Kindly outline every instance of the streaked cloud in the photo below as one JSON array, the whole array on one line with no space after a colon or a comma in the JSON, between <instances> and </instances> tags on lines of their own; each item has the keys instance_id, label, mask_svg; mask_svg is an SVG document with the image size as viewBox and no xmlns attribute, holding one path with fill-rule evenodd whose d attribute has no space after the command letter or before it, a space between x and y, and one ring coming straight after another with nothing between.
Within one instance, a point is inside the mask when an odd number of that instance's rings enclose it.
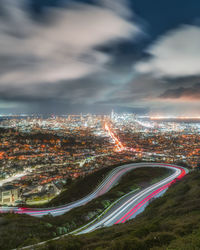
<instances>
[{"instance_id":1,"label":"streaked cloud","mask_svg":"<svg viewBox=\"0 0 200 250\"><path fill-rule=\"evenodd\" d=\"M123 39L132 39L140 33L140 28L135 24L128 20L130 13L126 9L126 5L123 5L123 9L115 8L111 1L99 1L99 5L93 5L77 3L68 5L67 8L50 8L45 12L48 17L48 21L42 23L35 21L30 17L23 0L3 0L2 3L4 14L0 19L0 57L4 59L0 61L0 65L4 65L0 70L0 84L5 86L34 84L41 83L57 82L63 80L77 79L93 73L106 71L106 65L112 57L110 55L99 51L95 48L100 45ZM121 4L121 2L115 1L116 3ZM6 65L3 64L6 60Z\"/></svg>"},{"instance_id":2,"label":"streaked cloud","mask_svg":"<svg viewBox=\"0 0 200 250\"><path fill-rule=\"evenodd\" d=\"M67 4L51 7L47 7L50 1L37 1L36 6L42 6L42 11L28 8L26 4L31 1L36 4L35 0L0 0L0 109L6 109L6 105L10 110L21 110L22 105L26 110L41 112L77 112L90 109L105 112L115 107L133 110L148 110L164 112L187 110L199 110L200 106L199 97L200 61L200 27L196 25L183 25L187 13L182 13L171 25L166 25L167 17L172 12L166 12L166 18L155 17L155 10L158 6L154 3L147 5L144 0L137 1L132 4L130 0L96 0L92 1L74 0L65 1ZM196 16L196 11L188 18L193 22ZM166 2L169 10L173 4ZM139 11L135 15L134 10Z\"/></svg>"},{"instance_id":3,"label":"streaked cloud","mask_svg":"<svg viewBox=\"0 0 200 250\"><path fill-rule=\"evenodd\" d=\"M166 33L166 34L162 36L147 49L147 53L151 56L149 59L144 61L138 62L135 67L138 72L142 74L152 74L156 77L168 77L172 78L177 77L182 77L200 75L200 27L191 25L182 25L182 26Z\"/></svg>"},{"instance_id":4,"label":"streaked cloud","mask_svg":"<svg viewBox=\"0 0 200 250\"><path fill-rule=\"evenodd\" d=\"M199 83L189 87L180 87L166 90L163 94L160 95L161 98L170 99L175 99L192 100L196 101L200 100L200 83Z\"/></svg>"}]
</instances>

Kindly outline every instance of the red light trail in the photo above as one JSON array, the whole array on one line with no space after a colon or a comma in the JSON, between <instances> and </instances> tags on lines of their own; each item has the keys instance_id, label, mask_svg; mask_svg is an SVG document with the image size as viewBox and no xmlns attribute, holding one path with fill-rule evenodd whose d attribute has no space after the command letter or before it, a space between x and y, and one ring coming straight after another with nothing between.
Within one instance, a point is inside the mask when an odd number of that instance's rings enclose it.
<instances>
[{"instance_id":1,"label":"red light trail","mask_svg":"<svg viewBox=\"0 0 200 250\"><path fill-rule=\"evenodd\" d=\"M176 182L176 179L180 179L184 177L186 175L186 171L183 169L178 167L174 167L181 170L181 173L177 178L163 186L156 190L152 193L149 195L135 206L128 212L113 224L125 223L128 220L141 208L150 200L155 196L161 192L166 189L172 184ZM169 165L165 164L167 165L165 166L171 166Z\"/></svg>"}]
</instances>

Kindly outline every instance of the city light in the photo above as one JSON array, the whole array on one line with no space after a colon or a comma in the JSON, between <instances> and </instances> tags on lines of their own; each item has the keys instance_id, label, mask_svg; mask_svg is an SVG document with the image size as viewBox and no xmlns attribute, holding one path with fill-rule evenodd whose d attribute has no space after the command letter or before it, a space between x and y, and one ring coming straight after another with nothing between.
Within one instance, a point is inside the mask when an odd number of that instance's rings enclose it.
<instances>
[{"instance_id":1,"label":"city light","mask_svg":"<svg viewBox=\"0 0 200 250\"><path fill-rule=\"evenodd\" d=\"M172 119L183 120L200 120L200 116L150 116L150 119L153 120L168 120Z\"/></svg>"},{"instance_id":2,"label":"city light","mask_svg":"<svg viewBox=\"0 0 200 250\"><path fill-rule=\"evenodd\" d=\"M193 121L177 120L165 120L161 119L153 120L150 117L127 113L117 113L113 111L110 115L95 115L89 114L54 116L44 118L40 116L21 117L14 116L3 118L0 122L1 135L0 146L0 160L2 164L0 171L0 185L2 187L8 183L15 189L21 190L20 199L26 204L37 204L37 202L46 202L60 193L63 189L67 179L75 179L90 174L105 166L124 163L136 160L143 161L154 162L177 163L181 162L193 168L197 167L199 163L200 151L200 122L197 120ZM17 199L11 201L10 205L14 205Z\"/></svg>"},{"instance_id":3,"label":"city light","mask_svg":"<svg viewBox=\"0 0 200 250\"><path fill-rule=\"evenodd\" d=\"M114 134L111 130L111 129L107 123L105 123L105 129L108 133L110 137L114 140L117 147L119 151L122 151L126 149L122 144L120 141Z\"/></svg>"}]
</instances>

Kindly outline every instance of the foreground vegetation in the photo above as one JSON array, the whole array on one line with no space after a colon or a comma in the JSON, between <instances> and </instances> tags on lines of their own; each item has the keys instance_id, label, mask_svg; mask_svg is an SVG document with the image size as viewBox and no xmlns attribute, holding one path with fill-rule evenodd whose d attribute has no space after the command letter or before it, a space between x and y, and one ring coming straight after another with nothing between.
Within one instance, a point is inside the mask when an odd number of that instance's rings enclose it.
<instances>
[{"instance_id":1,"label":"foreground vegetation","mask_svg":"<svg viewBox=\"0 0 200 250\"><path fill-rule=\"evenodd\" d=\"M123 165L121 164L116 164L111 166L105 167L94 172L84 177L80 177L72 181L72 179L67 179L67 182L65 186L65 190L60 194L56 197L47 203L43 205L35 206L30 206L33 207L52 207L61 205L69 203L77 200L87 195L95 189L97 185L101 183L102 181L110 171L117 167ZM123 164L135 163L138 161L136 161L132 162L127 162Z\"/></svg>"},{"instance_id":2,"label":"foreground vegetation","mask_svg":"<svg viewBox=\"0 0 200 250\"><path fill-rule=\"evenodd\" d=\"M79 227L94 219L97 215L101 213L113 202L121 196L126 193L137 188L142 188L149 185L156 179L157 180L169 174L169 170L162 168L140 168L130 172L122 178L118 185L117 185L106 194L92 201L86 205L72 210L64 215L56 217L49 216L45 216L41 218L37 218L25 215L7 214L0 215L0 249L11 249L33 244L45 240L62 235ZM80 239L68 238L67 241L72 239L72 245L79 243ZM75 195L79 196L80 188L74 189ZM82 182L82 188L85 184L85 189L88 184L83 180L78 180ZM88 246L87 239L83 245ZM62 248L62 244L66 244L61 242L61 250ZM93 179L91 176L87 178ZM71 195L66 192L66 195ZM71 184L76 186L77 184ZM67 189L71 192L71 189Z\"/></svg>"},{"instance_id":3,"label":"foreground vegetation","mask_svg":"<svg viewBox=\"0 0 200 250\"><path fill-rule=\"evenodd\" d=\"M164 196L157 199L149 205L143 213L133 220L121 225L116 225L109 228L102 229L86 235L76 236L69 236L57 241L53 241L42 247L40 249L58 250L65 249L115 249L124 250L129 249L146 250L144 249L161 250L165 249L172 250L196 250L200 249L200 171L194 171L172 186L170 188Z\"/></svg>"}]
</instances>

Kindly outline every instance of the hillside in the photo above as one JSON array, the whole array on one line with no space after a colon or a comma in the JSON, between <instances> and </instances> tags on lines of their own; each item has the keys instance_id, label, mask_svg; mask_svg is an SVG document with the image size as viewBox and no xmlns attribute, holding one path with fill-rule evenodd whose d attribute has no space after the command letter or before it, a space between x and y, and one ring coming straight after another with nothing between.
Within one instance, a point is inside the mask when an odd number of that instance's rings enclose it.
<instances>
[{"instance_id":1,"label":"hillside","mask_svg":"<svg viewBox=\"0 0 200 250\"><path fill-rule=\"evenodd\" d=\"M168 169L163 168L139 168L132 171L123 176L118 185L114 186L108 193L90 202L84 206L76 208L65 214L57 217L47 216L40 218L32 217L27 215L7 214L0 214L0 249L11 249L33 244L65 234L83 225L92 220L106 209L106 207L123 195L132 190L144 188L152 183L161 179L170 174ZM90 179L93 179L94 175L92 175L81 181L82 185L82 188L87 187L88 183L85 182ZM78 188L74 188L74 192L76 191L78 197L80 188ZM66 197L70 197L66 190ZM67 190L70 192L71 188ZM76 183L73 185L77 185L77 181Z\"/></svg>"},{"instance_id":2,"label":"hillside","mask_svg":"<svg viewBox=\"0 0 200 250\"><path fill-rule=\"evenodd\" d=\"M136 249L140 250L149 249L157 250L170 249L193 250L200 249L200 172L194 171L186 176L179 182L170 187L166 194L162 197L157 199L139 216L136 219L122 225L116 225L112 227L99 230L87 235L65 237L61 240L52 242L39 249L99 249Z\"/></svg>"}]
</instances>

